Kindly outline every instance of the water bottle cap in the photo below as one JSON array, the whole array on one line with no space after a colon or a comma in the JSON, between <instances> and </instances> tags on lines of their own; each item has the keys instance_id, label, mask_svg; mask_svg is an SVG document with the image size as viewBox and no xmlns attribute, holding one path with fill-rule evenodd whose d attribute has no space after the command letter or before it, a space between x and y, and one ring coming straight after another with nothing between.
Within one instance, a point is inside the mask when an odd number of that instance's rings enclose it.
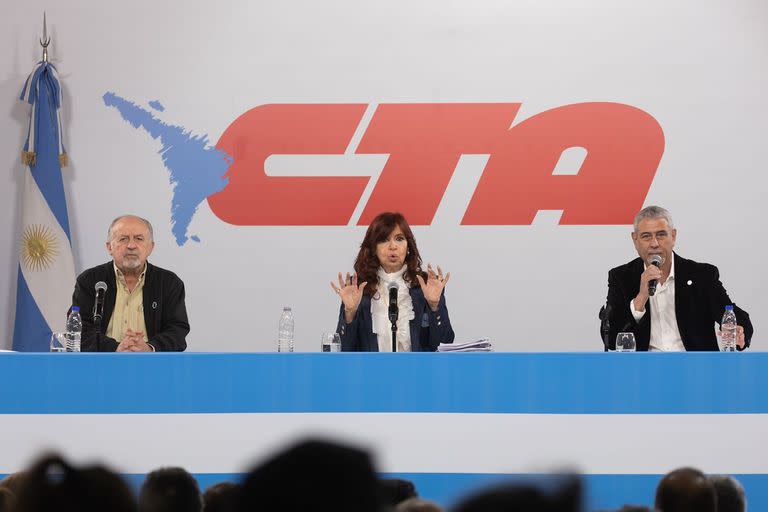
<instances>
[{"instance_id":1,"label":"water bottle cap","mask_svg":"<svg viewBox=\"0 0 768 512\"><path fill-rule=\"evenodd\" d=\"M72 312L79 312L80 310L79 306L72 306L71 309Z\"/></svg>"},{"instance_id":2,"label":"water bottle cap","mask_svg":"<svg viewBox=\"0 0 768 512\"><path fill-rule=\"evenodd\" d=\"M284 306L283 309L283 311L291 311L291 307L289 306Z\"/></svg>"},{"instance_id":3,"label":"water bottle cap","mask_svg":"<svg viewBox=\"0 0 768 512\"><path fill-rule=\"evenodd\" d=\"M734 308L734 306L732 305L726 305L725 308L726 311L732 311Z\"/></svg>"}]
</instances>

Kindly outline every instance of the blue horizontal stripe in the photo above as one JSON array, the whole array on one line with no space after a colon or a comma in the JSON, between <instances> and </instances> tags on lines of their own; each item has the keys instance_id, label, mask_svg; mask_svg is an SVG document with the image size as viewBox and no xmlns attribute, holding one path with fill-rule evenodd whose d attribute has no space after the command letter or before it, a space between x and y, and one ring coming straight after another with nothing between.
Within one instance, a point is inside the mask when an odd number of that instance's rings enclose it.
<instances>
[{"instance_id":1,"label":"blue horizontal stripe","mask_svg":"<svg viewBox=\"0 0 768 512\"><path fill-rule=\"evenodd\" d=\"M451 506L470 495L491 486L504 483L517 483L533 485L546 489L551 487L553 477L545 475L460 474L403 473L391 475L413 481L422 496L445 506ZM585 492L585 510L616 510L626 504L652 506L655 498L655 489L663 475L607 474L582 475L583 488ZM749 503L749 510L768 510L768 474L742 474L733 476L744 486Z\"/></svg>"},{"instance_id":2,"label":"blue horizontal stripe","mask_svg":"<svg viewBox=\"0 0 768 512\"><path fill-rule=\"evenodd\" d=\"M550 477L537 475L469 474L435 473L381 473L381 477L402 478L412 481L421 497L435 502L444 507L452 506L465 498L490 486L507 483L518 483L548 487ZM603 474L582 476L585 493L586 510L615 510L626 504L653 506L655 489L662 475ZM744 487L750 510L768 510L768 474L735 474L734 476ZM239 482L245 477L244 473L195 473L195 477L202 491L213 485L223 482ZM137 493L145 478L145 474L124 474L127 483ZM8 475L0 474L0 479Z\"/></svg>"},{"instance_id":3,"label":"blue horizontal stripe","mask_svg":"<svg viewBox=\"0 0 768 512\"><path fill-rule=\"evenodd\" d=\"M384 477L402 478L412 481L421 497L435 502L444 507L453 506L463 499L490 486L508 483L515 484L533 485L543 489L551 489L558 481L547 475L521 474L510 475L496 474L424 473L392 473L380 475ZM585 492L585 510L616 510L626 504L653 506L656 486L663 475L609 474L582 475L583 488ZM749 510L761 511L768 510L768 474L737 474L733 475L743 486L748 500ZM201 490L221 482L240 482L245 474L231 474L199 473L194 475L198 482ZM130 485L138 491L146 475L132 474L125 475Z\"/></svg>"},{"instance_id":4,"label":"blue horizontal stripe","mask_svg":"<svg viewBox=\"0 0 768 512\"><path fill-rule=\"evenodd\" d=\"M271 354L0 354L0 414L90 413L97 414L154 413L428 412L443 413L622 414L687 414L768 413L768 353L687 353L675 354L553 353L385 354L319 353Z\"/></svg>"}]
</instances>

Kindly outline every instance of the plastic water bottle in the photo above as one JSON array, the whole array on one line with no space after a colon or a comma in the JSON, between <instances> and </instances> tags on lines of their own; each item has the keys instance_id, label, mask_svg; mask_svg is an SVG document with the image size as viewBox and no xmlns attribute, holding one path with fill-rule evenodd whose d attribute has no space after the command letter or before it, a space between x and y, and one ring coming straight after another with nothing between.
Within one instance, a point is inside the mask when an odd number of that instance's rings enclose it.
<instances>
[{"instance_id":1,"label":"plastic water bottle","mask_svg":"<svg viewBox=\"0 0 768 512\"><path fill-rule=\"evenodd\" d=\"M80 352L81 348L81 343L82 321L80 314L80 308L77 306L72 306L71 310L68 316L66 324L66 346L65 348L67 352Z\"/></svg>"},{"instance_id":2,"label":"plastic water bottle","mask_svg":"<svg viewBox=\"0 0 768 512\"><path fill-rule=\"evenodd\" d=\"M722 347L722 351L736 351L737 343L737 322L735 313L732 305L727 305L722 319L721 326Z\"/></svg>"},{"instance_id":3,"label":"plastic water bottle","mask_svg":"<svg viewBox=\"0 0 768 512\"><path fill-rule=\"evenodd\" d=\"M281 315L279 324L278 341L278 352L294 352L294 319L291 307L285 306Z\"/></svg>"}]
</instances>

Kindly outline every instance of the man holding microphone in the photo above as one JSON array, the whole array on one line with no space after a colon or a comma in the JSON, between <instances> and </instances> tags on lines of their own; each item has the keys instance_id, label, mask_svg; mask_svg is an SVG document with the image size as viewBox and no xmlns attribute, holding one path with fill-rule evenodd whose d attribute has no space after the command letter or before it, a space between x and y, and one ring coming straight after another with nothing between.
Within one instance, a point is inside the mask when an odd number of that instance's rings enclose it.
<instances>
[{"instance_id":1,"label":"man holding microphone","mask_svg":"<svg viewBox=\"0 0 768 512\"><path fill-rule=\"evenodd\" d=\"M635 218L632 239L639 258L609 271L607 306L610 325L607 350L615 349L616 335L620 332L631 332L635 334L638 351L719 351L714 324L720 323L726 306L733 304L720 280L717 267L683 258L673 252L677 233L670 214L666 209L656 206L649 206L640 211ZM742 350L749 346L753 331L748 313L734 304L737 321L737 349Z\"/></svg>"}]
</instances>

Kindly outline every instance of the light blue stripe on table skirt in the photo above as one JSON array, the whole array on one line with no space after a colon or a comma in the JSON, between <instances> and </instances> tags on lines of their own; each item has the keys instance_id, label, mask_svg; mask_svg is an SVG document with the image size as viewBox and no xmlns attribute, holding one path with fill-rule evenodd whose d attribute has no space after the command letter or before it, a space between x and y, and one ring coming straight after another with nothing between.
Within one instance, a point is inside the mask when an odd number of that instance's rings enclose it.
<instances>
[{"instance_id":1,"label":"light blue stripe on table skirt","mask_svg":"<svg viewBox=\"0 0 768 512\"><path fill-rule=\"evenodd\" d=\"M0 414L107 413L369 412L529 413L536 414L694 414L768 413L768 353L691 353L669 354L650 353L438 354L361 354L357 353L303 354L12 354L0 354Z\"/></svg>"}]
</instances>

